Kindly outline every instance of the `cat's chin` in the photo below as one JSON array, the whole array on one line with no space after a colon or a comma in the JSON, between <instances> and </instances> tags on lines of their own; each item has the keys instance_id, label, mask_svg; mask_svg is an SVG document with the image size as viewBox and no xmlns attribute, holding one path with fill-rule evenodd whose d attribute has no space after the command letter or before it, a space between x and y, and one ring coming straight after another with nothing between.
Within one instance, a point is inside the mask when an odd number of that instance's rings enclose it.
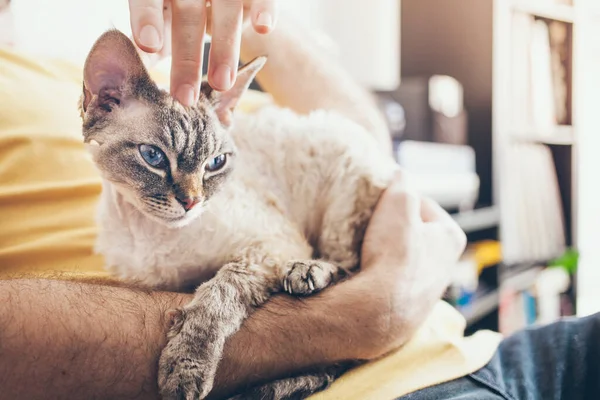
<instances>
[{"instance_id":1,"label":"cat's chin","mask_svg":"<svg viewBox=\"0 0 600 400\"><path fill-rule=\"evenodd\" d=\"M171 220L165 221L163 219L163 222L167 227L175 229L180 228L182 228L190 224L190 223L196 218L192 217L185 216L180 219Z\"/></svg>"},{"instance_id":2,"label":"cat's chin","mask_svg":"<svg viewBox=\"0 0 600 400\"><path fill-rule=\"evenodd\" d=\"M178 218L171 218L167 219L154 215L148 215L151 219L169 228L173 229L182 228L188 225L200 216L202 212L200 208L197 210L193 210Z\"/></svg>"}]
</instances>

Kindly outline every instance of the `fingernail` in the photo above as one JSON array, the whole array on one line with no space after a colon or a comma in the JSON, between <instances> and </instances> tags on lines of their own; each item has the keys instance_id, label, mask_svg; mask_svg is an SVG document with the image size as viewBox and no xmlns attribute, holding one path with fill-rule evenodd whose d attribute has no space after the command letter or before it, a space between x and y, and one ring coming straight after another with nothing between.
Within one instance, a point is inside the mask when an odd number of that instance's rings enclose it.
<instances>
[{"instance_id":1,"label":"fingernail","mask_svg":"<svg viewBox=\"0 0 600 400\"><path fill-rule=\"evenodd\" d=\"M213 80L216 87L220 90L229 90L231 87L233 79L232 70L229 66L225 64L220 64L216 69L213 75Z\"/></svg>"},{"instance_id":2,"label":"fingernail","mask_svg":"<svg viewBox=\"0 0 600 400\"><path fill-rule=\"evenodd\" d=\"M144 46L154 49L159 49L161 46L161 41L158 30L154 26L150 25L146 25L141 29L139 37L140 43Z\"/></svg>"},{"instance_id":3,"label":"fingernail","mask_svg":"<svg viewBox=\"0 0 600 400\"><path fill-rule=\"evenodd\" d=\"M176 98L182 105L187 106L192 106L194 102L195 93L194 89L191 85L187 84L182 84L176 92Z\"/></svg>"},{"instance_id":4,"label":"fingernail","mask_svg":"<svg viewBox=\"0 0 600 400\"><path fill-rule=\"evenodd\" d=\"M257 25L264 26L270 28L272 27L273 20L271 14L267 12L263 12L258 15L256 22Z\"/></svg>"}]
</instances>

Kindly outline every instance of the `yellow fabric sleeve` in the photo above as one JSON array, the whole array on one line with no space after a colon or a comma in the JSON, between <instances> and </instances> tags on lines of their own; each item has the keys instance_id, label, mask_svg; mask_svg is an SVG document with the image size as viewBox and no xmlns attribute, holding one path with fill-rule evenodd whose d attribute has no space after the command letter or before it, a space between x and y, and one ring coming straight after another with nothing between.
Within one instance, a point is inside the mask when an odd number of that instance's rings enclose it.
<instances>
[{"instance_id":1,"label":"yellow fabric sleeve","mask_svg":"<svg viewBox=\"0 0 600 400\"><path fill-rule=\"evenodd\" d=\"M102 273L102 260L92 252L96 235L95 206L101 187L99 176L82 144L81 123L78 113L77 102L81 89L81 69L67 63L56 62L36 62L34 58L0 49L0 222L0 275L28 272L73 271Z\"/></svg>"},{"instance_id":2,"label":"yellow fabric sleeve","mask_svg":"<svg viewBox=\"0 0 600 400\"><path fill-rule=\"evenodd\" d=\"M59 273L61 277L93 278L109 276L104 270L102 258L93 252L97 230L95 222L96 204L101 187L100 178L82 143L80 119L77 106L82 87L82 71L80 67L56 60L40 59L0 48L0 225L0 278L23 273L44 276ZM463 338L465 321L460 314L441 301L417 335L402 349L380 360L355 369L342 377L328 390L313 396L313 400L392 399L408 392L465 375L483 366L491 357L500 339L499 335L489 332L482 332L470 338ZM270 101L268 96L250 91L240 106L242 111L251 112ZM155 72L154 78L163 83L168 79Z\"/></svg>"}]
</instances>

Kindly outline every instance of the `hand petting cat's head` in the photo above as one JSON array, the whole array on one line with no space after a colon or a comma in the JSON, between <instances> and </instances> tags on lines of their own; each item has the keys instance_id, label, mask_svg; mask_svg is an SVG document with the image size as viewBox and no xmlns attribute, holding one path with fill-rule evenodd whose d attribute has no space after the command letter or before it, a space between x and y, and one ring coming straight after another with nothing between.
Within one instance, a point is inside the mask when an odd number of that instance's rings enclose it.
<instances>
[{"instance_id":1,"label":"hand petting cat's head","mask_svg":"<svg viewBox=\"0 0 600 400\"><path fill-rule=\"evenodd\" d=\"M91 50L85 63L83 93L80 104L83 121L84 142L88 144L95 162L105 179L111 182L124 199L150 218L170 226L182 226L200 214L204 204L222 187L234 167L235 147L228 131L232 122L232 112L238 101L267 59L261 56L240 69L234 87L226 92L218 92L211 89L206 82L202 83L200 99L195 107L184 107L159 88L151 79L130 39L114 29L101 35Z\"/></svg>"}]
</instances>

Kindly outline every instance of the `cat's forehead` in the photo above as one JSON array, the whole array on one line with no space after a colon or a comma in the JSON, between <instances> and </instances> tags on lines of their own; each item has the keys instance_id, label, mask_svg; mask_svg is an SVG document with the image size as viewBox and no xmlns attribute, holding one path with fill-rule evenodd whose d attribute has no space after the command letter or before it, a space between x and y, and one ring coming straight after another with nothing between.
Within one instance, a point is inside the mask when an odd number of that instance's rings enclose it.
<instances>
[{"instance_id":1,"label":"cat's forehead","mask_svg":"<svg viewBox=\"0 0 600 400\"><path fill-rule=\"evenodd\" d=\"M189 108L185 108L178 103L174 101L170 104L158 108L155 113L155 124L154 131L165 147L169 149L172 154L177 156L177 165L179 170L183 172L192 172L198 169L200 164L220 147L222 141L218 134L218 127L210 110L202 104Z\"/></svg>"}]
</instances>

